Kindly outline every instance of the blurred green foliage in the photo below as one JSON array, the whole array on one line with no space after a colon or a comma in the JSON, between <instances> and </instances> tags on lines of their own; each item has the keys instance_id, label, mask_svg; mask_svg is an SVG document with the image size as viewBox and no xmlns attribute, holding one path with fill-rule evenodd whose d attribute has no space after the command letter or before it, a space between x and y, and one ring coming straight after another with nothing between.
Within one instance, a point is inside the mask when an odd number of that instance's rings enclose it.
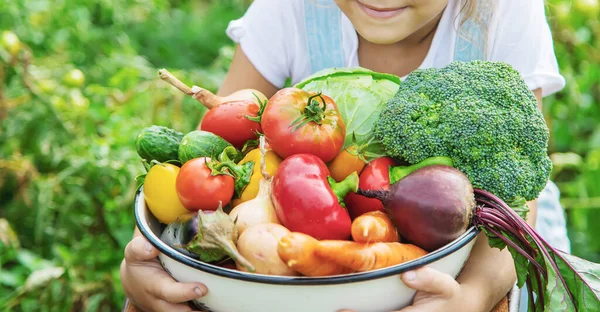
<instances>
[{"instance_id":1,"label":"blurred green foliage","mask_svg":"<svg viewBox=\"0 0 600 312\"><path fill-rule=\"evenodd\" d=\"M135 135L143 128L152 124L164 125L185 133L195 127L205 111L201 105L157 78L157 69L165 67L189 85L196 84L215 91L223 78L234 50L224 31L229 21L242 15L249 1L235 0L208 1L174 0L30 0L14 1L0 0L0 309L15 311L118 311L124 299L119 279L119 268L125 246L131 237L134 225L132 204L135 187L134 177L144 171L134 148ZM554 164L553 178L561 188L574 253L597 263L600 259L600 201L600 82L599 5L597 0L550 0L547 6L561 71L567 80L567 87L561 92L544 100L544 112L552 131L551 151Z\"/></svg>"}]
</instances>

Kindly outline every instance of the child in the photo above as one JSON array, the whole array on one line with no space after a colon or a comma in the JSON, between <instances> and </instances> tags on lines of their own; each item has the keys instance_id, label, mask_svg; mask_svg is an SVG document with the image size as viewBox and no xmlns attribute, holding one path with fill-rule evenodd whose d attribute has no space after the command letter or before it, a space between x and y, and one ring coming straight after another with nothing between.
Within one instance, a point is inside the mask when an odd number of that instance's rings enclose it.
<instances>
[{"instance_id":1,"label":"child","mask_svg":"<svg viewBox=\"0 0 600 312\"><path fill-rule=\"evenodd\" d=\"M417 68L442 67L455 60L467 61L477 59L507 62L520 72L541 106L542 97L556 92L564 87L565 81L558 71L550 30L546 21L543 0L255 0L243 18L230 23L226 33L238 44L230 70L219 92L222 96L244 88L255 88L269 97L282 87L288 77L293 85L322 68L359 66L404 77ZM402 275L402 280L410 287L417 290L413 305L400 311L489 311L514 285L516 278L511 256L508 252L490 248L483 233L477 240L470 258L457 279L425 267ZM155 258L158 253L140 237L136 237L126 248L121 274L125 292L135 304L149 311L188 311L188 306L176 304L204 295L208 291L204 285L176 283L161 268ZM530 202L531 213L528 220L554 246L568 252L569 246L556 186L550 182L537 201Z\"/></svg>"}]
</instances>

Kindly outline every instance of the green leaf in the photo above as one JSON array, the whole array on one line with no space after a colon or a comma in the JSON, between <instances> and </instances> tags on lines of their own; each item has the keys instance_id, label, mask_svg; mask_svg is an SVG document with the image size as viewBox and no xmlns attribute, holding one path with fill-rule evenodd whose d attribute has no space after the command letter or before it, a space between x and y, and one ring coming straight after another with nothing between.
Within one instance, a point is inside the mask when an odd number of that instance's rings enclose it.
<instances>
[{"instance_id":1,"label":"green leaf","mask_svg":"<svg viewBox=\"0 0 600 312\"><path fill-rule=\"evenodd\" d=\"M525 220L527 220L527 215L529 211L529 205L528 207L527 202L524 197L519 197L509 202L507 202L508 206L514 210L519 216Z\"/></svg>"},{"instance_id":2,"label":"green leaf","mask_svg":"<svg viewBox=\"0 0 600 312\"><path fill-rule=\"evenodd\" d=\"M529 261L523 256L518 253L514 248L508 247L508 249L511 254L513 258L516 270L517 276L517 285L520 289L523 287L527 278L529 272Z\"/></svg>"},{"instance_id":3,"label":"green leaf","mask_svg":"<svg viewBox=\"0 0 600 312\"><path fill-rule=\"evenodd\" d=\"M553 255L553 258L557 265L561 274L569 288L573 293L574 298L578 311L596 311L600 305L600 264L590 262L575 256L558 251L560 256Z\"/></svg>"}]
</instances>

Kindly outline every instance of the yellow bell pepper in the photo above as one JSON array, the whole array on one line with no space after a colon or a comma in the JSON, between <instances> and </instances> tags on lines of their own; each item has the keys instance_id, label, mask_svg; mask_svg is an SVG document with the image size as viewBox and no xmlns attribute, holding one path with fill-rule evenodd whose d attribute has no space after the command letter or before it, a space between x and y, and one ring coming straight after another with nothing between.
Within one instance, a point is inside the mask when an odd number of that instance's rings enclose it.
<instances>
[{"instance_id":1,"label":"yellow bell pepper","mask_svg":"<svg viewBox=\"0 0 600 312\"><path fill-rule=\"evenodd\" d=\"M337 182L340 182L355 171L360 175L360 174L366 165L366 161L362 160L357 151L357 147L354 145L352 145L346 149L344 149L328 164L328 168L330 172L330 176Z\"/></svg>"},{"instance_id":2,"label":"yellow bell pepper","mask_svg":"<svg viewBox=\"0 0 600 312\"><path fill-rule=\"evenodd\" d=\"M176 191L176 179L180 169L179 167L169 163L157 163L152 166L147 173L144 182L144 195L147 206L152 213L161 223L168 224L174 221L180 216L190 211L183 206Z\"/></svg>"},{"instance_id":3,"label":"yellow bell pepper","mask_svg":"<svg viewBox=\"0 0 600 312\"><path fill-rule=\"evenodd\" d=\"M240 165L253 160L254 163L252 175L248 184L244 189L240 197L233 200L233 207L249 200L253 199L257 196L259 189L259 183L263 176L261 172L261 153L259 148L256 148L247 153L243 159L239 163ZM271 150L267 150L265 157L266 165L266 170L269 175L273 176L276 172L280 164L283 160L274 152Z\"/></svg>"}]
</instances>

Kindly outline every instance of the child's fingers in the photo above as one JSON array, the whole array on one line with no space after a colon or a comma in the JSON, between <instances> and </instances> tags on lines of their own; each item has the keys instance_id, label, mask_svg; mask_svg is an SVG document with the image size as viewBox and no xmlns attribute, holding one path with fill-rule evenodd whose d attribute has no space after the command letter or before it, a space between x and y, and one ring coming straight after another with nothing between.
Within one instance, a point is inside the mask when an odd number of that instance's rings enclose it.
<instances>
[{"instance_id":1,"label":"child's fingers","mask_svg":"<svg viewBox=\"0 0 600 312\"><path fill-rule=\"evenodd\" d=\"M127 245L125 249L125 260L129 263L131 263L145 261L158 257L159 251L155 248L142 236L137 236L130 241Z\"/></svg>"},{"instance_id":2,"label":"child's fingers","mask_svg":"<svg viewBox=\"0 0 600 312\"><path fill-rule=\"evenodd\" d=\"M205 285L198 283L180 283L174 280L172 277L165 273L166 274L159 274L154 277L152 281L148 281L148 292L155 297L171 303L180 303L203 297L208 291Z\"/></svg>"},{"instance_id":3,"label":"child's fingers","mask_svg":"<svg viewBox=\"0 0 600 312\"><path fill-rule=\"evenodd\" d=\"M459 283L449 275L428 267L423 267L418 269L404 273L403 273L401 277L404 283L409 287L418 291L421 291L448 298L452 297L459 289Z\"/></svg>"}]
</instances>

